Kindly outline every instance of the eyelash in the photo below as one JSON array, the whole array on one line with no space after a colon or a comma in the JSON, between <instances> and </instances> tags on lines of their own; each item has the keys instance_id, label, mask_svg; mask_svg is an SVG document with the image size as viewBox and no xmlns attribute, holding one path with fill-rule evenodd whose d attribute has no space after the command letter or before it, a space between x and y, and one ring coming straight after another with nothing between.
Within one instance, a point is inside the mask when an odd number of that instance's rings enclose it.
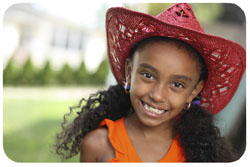
<instances>
[{"instance_id":1,"label":"eyelash","mask_svg":"<svg viewBox=\"0 0 250 167\"><path fill-rule=\"evenodd\" d=\"M141 74L147 79L153 80L154 79L153 75L148 72L142 72ZM149 77L149 75L150 75L150 76Z\"/></svg>"},{"instance_id":2,"label":"eyelash","mask_svg":"<svg viewBox=\"0 0 250 167\"><path fill-rule=\"evenodd\" d=\"M173 82L173 84L172 85L177 88L185 88L185 87L182 83L178 82Z\"/></svg>"}]
</instances>

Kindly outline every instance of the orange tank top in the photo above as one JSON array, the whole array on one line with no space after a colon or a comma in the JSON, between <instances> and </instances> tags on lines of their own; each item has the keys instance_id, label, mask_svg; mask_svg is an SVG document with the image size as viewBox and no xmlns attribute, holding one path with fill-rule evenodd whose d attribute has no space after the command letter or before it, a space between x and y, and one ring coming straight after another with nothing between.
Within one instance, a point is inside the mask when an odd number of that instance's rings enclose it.
<instances>
[{"instance_id":1,"label":"orange tank top","mask_svg":"<svg viewBox=\"0 0 250 167\"><path fill-rule=\"evenodd\" d=\"M109 162L142 162L139 156L133 146L129 138L124 122L124 117L114 122L114 121L107 119L103 120L100 125L99 127L107 126L108 130L108 136L109 140L115 151L115 157L108 161ZM178 143L176 136L173 141L167 154L160 160L157 162L185 162L185 158L182 149Z\"/></svg>"}]
</instances>

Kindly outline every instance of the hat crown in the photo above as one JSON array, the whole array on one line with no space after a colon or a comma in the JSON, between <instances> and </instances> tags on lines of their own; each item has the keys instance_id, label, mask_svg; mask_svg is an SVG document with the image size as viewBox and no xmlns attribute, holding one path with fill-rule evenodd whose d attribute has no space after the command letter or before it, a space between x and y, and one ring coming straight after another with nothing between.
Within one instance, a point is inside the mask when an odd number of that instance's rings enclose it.
<instances>
[{"instance_id":1,"label":"hat crown","mask_svg":"<svg viewBox=\"0 0 250 167\"><path fill-rule=\"evenodd\" d=\"M168 24L179 26L201 32L204 32L203 28L201 26L195 16L193 11L192 6L186 3L178 3L173 5L163 12L156 16L157 19L162 21Z\"/></svg>"}]
</instances>

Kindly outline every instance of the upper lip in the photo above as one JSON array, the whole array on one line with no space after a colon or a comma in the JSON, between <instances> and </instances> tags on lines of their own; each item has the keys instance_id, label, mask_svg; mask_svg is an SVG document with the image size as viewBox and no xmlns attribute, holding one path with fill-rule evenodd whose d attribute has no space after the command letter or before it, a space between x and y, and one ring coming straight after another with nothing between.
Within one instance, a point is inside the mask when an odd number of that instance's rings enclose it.
<instances>
[{"instance_id":1,"label":"upper lip","mask_svg":"<svg viewBox=\"0 0 250 167\"><path fill-rule=\"evenodd\" d=\"M142 102L147 104L152 107L159 110L163 110L167 111L167 110L156 105L151 103L146 102L142 100L141 99Z\"/></svg>"}]
</instances>

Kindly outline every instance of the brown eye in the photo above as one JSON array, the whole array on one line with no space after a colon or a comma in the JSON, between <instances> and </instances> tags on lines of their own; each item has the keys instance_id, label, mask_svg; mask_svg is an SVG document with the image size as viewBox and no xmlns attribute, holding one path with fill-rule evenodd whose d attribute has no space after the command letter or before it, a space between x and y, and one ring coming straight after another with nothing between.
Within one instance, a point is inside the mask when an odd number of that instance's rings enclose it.
<instances>
[{"instance_id":1,"label":"brown eye","mask_svg":"<svg viewBox=\"0 0 250 167\"><path fill-rule=\"evenodd\" d=\"M177 88L185 88L185 87L182 83L178 82L174 82L172 85Z\"/></svg>"},{"instance_id":2,"label":"brown eye","mask_svg":"<svg viewBox=\"0 0 250 167\"><path fill-rule=\"evenodd\" d=\"M147 72L143 72L142 74L145 78L153 80L151 79L154 79L153 75L151 75L151 74Z\"/></svg>"}]
</instances>

